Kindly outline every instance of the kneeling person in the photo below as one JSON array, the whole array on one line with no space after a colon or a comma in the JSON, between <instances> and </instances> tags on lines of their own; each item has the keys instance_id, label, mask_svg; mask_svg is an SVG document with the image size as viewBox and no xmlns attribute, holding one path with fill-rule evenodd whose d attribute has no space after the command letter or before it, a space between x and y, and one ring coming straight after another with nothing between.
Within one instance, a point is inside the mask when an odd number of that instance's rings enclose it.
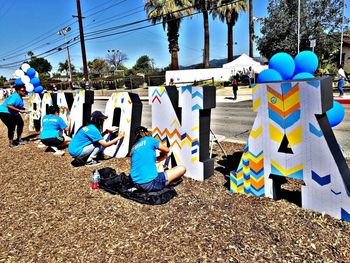
<instances>
[{"instance_id":1,"label":"kneeling person","mask_svg":"<svg viewBox=\"0 0 350 263\"><path fill-rule=\"evenodd\" d=\"M130 175L132 180L137 186L145 191L158 191L162 189L167 185L179 178L181 178L185 173L187 169L183 166L177 166L163 172L158 173L156 164L166 159L169 152L169 148L165 146L156 139L152 137L150 132L144 127L140 126L135 130L136 141L131 151L131 171ZM160 150L160 155L156 158L156 150Z\"/></svg>"},{"instance_id":2,"label":"kneeling person","mask_svg":"<svg viewBox=\"0 0 350 263\"><path fill-rule=\"evenodd\" d=\"M64 131L69 131L70 127L70 119L68 119L68 124L66 124L64 120L59 116L59 107L56 105L52 106L49 106L48 110L48 114L43 117L42 122L42 130L40 135L40 139L43 144L47 146L52 147L55 151L54 155L63 155L64 151L56 149L56 146L62 148L67 146L70 141L70 137L64 135Z\"/></svg>"},{"instance_id":3,"label":"kneeling person","mask_svg":"<svg viewBox=\"0 0 350 263\"><path fill-rule=\"evenodd\" d=\"M102 129L103 123L107 117L101 111L96 111L91 114L91 119L89 123L85 126L81 127L73 137L69 145L68 150L71 156L80 164L84 164L87 166L93 166L101 164L97 159L98 154L102 152L105 148L117 143L121 139L124 137L124 132L120 132L117 137L109 141L105 141L103 137L106 133L110 133L113 131L107 130L101 134L100 130Z\"/></svg>"}]
</instances>

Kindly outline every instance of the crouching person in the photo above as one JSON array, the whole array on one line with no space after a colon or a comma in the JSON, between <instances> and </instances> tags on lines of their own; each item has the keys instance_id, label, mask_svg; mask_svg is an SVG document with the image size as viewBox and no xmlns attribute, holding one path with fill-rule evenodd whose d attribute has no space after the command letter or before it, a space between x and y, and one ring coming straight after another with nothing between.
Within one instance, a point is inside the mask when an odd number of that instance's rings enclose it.
<instances>
[{"instance_id":1,"label":"crouching person","mask_svg":"<svg viewBox=\"0 0 350 263\"><path fill-rule=\"evenodd\" d=\"M69 145L68 150L71 156L76 159L71 163L77 165L94 166L99 165L98 156L105 148L117 143L121 139L124 137L124 132L120 132L117 137L109 141L105 141L103 137L106 133L110 133L113 131L107 130L101 134L100 130L102 129L103 123L107 117L101 111L96 111L91 114L91 119L89 123L85 126L81 127L73 137Z\"/></svg>"},{"instance_id":2,"label":"crouching person","mask_svg":"<svg viewBox=\"0 0 350 263\"><path fill-rule=\"evenodd\" d=\"M49 106L48 110L48 114L43 117L42 122L42 130L40 135L40 139L43 144L53 149L55 155L63 156L65 152L62 150L57 149L59 148L63 148L67 146L70 142L71 138L65 135L64 132L66 131L68 132L70 128L70 119L67 120L67 125L65 122L59 115L59 107L57 105Z\"/></svg>"},{"instance_id":3,"label":"crouching person","mask_svg":"<svg viewBox=\"0 0 350 263\"><path fill-rule=\"evenodd\" d=\"M163 161L167 156L169 152L169 148L165 146L156 139L152 137L150 132L144 127L140 126L135 130L136 141L131 151L131 171L130 175L132 180L137 187L147 192L154 191L159 191L172 182L180 178L185 174L186 170L185 166L177 166L162 172L157 172L157 163ZM160 155L156 157L156 150L160 150Z\"/></svg>"}]
</instances>

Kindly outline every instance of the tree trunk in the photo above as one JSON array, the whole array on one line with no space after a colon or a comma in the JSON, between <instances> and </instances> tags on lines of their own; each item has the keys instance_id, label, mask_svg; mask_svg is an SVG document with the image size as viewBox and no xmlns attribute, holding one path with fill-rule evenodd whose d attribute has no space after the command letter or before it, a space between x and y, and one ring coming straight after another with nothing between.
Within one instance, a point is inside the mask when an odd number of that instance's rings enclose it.
<instances>
[{"instance_id":1,"label":"tree trunk","mask_svg":"<svg viewBox=\"0 0 350 263\"><path fill-rule=\"evenodd\" d=\"M180 24L180 20L178 19L169 19L171 20L167 22L167 25L168 33L167 33L169 45L169 51L171 55L171 64L170 68L173 70L178 70L179 68L178 55L179 47L178 43L179 33L178 35Z\"/></svg>"},{"instance_id":2,"label":"tree trunk","mask_svg":"<svg viewBox=\"0 0 350 263\"><path fill-rule=\"evenodd\" d=\"M253 0L249 0L249 56L252 57L254 56L253 50L254 40L254 29L253 12Z\"/></svg>"},{"instance_id":3,"label":"tree trunk","mask_svg":"<svg viewBox=\"0 0 350 263\"><path fill-rule=\"evenodd\" d=\"M203 11L204 30L204 50L203 67L205 68L209 68L209 40L209 26L208 11L204 10L206 11Z\"/></svg>"},{"instance_id":4,"label":"tree trunk","mask_svg":"<svg viewBox=\"0 0 350 263\"><path fill-rule=\"evenodd\" d=\"M227 62L229 62L233 61L233 24L231 23L227 23L228 38L227 43L227 47L228 53Z\"/></svg>"}]
</instances>

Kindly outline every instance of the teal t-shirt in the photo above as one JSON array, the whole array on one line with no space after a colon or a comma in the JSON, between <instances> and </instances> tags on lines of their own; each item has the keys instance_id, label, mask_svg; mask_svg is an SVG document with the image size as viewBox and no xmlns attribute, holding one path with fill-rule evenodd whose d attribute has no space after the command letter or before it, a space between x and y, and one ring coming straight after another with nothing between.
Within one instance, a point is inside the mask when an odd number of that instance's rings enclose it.
<instances>
[{"instance_id":1,"label":"teal t-shirt","mask_svg":"<svg viewBox=\"0 0 350 263\"><path fill-rule=\"evenodd\" d=\"M160 142L156 139L152 137L147 136L140 139L134 146L132 151L131 160L131 171L130 175L134 183L140 184L147 183L155 179L158 175L156 164L156 149L158 149Z\"/></svg>"},{"instance_id":2,"label":"teal t-shirt","mask_svg":"<svg viewBox=\"0 0 350 263\"><path fill-rule=\"evenodd\" d=\"M40 139L43 139L54 138L58 136L62 136L63 132L63 131L67 126L67 125L61 117L51 114L47 115L45 115L42 120L42 130L40 135Z\"/></svg>"},{"instance_id":3,"label":"teal t-shirt","mask_svg":"<svg viewBox=\"0 0 350 263\"><path fill-rule=\"evenodd\" d=\"M17 111L14 111L9 109L7 106L7 105L11 105L19 109L23 109L24 107L24 105L22 97L17 93L13 93L12 95L5 99L5 100L0 106L0 112L9 113L13 115L16 115L21 114Z\"/></svg>"},{"instance_id":4,"label":"teal t-shirt","mask_svg":"<svg viewBox=\"0 0 350 263\"><path fill-rule=\"evenodd\" d=\"M68 150L71 156L73 157L77 157L82 151L84 147L88 145L99 141L103 139L103 137L100 132L96 127L96 126L92 124L88 124L90 125L85 126L78 130L78 132L73 137L70 143L69 142Z\"/></svg>"}]
</instances>

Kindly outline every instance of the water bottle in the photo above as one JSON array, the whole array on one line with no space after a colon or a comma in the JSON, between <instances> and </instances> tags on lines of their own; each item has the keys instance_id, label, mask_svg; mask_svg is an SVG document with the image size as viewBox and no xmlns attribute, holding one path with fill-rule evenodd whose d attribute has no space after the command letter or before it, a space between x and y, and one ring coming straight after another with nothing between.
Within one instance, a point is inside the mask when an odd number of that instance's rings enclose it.
<instances>
[{"instance_id":1,"label":"water bottle","mask_svg":"<svg viewBox=\"0 0 350 263\"><path fill-rule=\"evenodd\" d=\"M98 171L99 170L95 170L92 176L91 181L91 188L94 190L99 188L100 175Z\"/></svg>"}]
</instances>

